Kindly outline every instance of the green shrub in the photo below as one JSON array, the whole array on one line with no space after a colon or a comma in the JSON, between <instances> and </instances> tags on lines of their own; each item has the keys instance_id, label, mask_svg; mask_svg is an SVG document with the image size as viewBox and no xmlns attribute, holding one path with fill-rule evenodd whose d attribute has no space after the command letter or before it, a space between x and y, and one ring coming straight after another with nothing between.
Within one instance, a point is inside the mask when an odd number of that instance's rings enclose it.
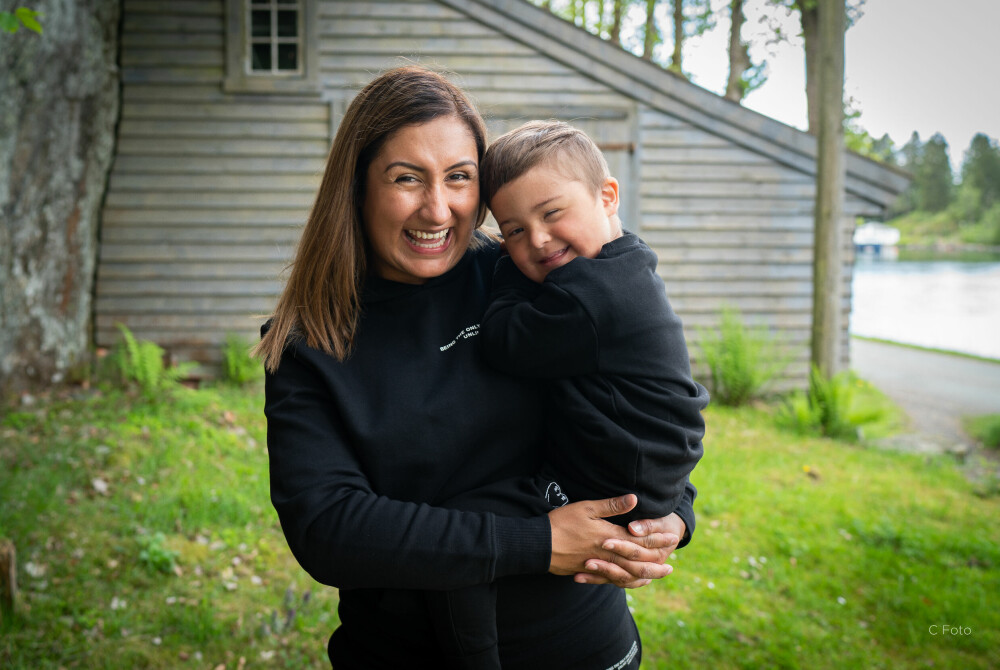
<instances>
[{"instance_id":1,"label":"green shrub","mask_svg":"<svg viewBox=\"0 0 1000 670\"><path fill-rule=\"evenodd\" d=\"M148 569L154 572L159 572L167 574L174 572L177 566L178 552L166 546L166 537L162 532L151 536L140 536L139 541L140 550L139 557L139 562Z\"/></svg>"},{"instance_id":2,"label":"green shrub","mask_svg":"<svg viewBox=\"0 0 1000 670\"><path fill-rule=\"evenodd\" d=\"M187 376L195 366L194 362L173 366L167 366L164 361L165 352L161 347L151 341L137 340L126 326L120 323L116 325L122 334L122 339L112 356L113 364L120 376L121 381L126 384L135 383L147 398L155 399L158 394L176 387L181 379Z\"/></svg>"},{"instance_id":3,"label":"green shrub","mask_svg":"<svg viewBox=\"0 0 1000 670\"><path fill-rule=\"evenodd\" d=\"M961 238L963 242L973 244L1000 245L1000 203L997 203L984 212L978 222L963 228Z\"/></svg>"},{"instance_id":4,"label":"green shrub","mask_svg":"<svg viewBox=\"0 0 1000 670\"><path fill-rule=\"evenodd\" d=\"M986 447L995 449L1000 447L1000 414L993 414L982 416L969 418L965 420L965 428L972 436Z\"/></svg>"},{"instance_id":5,"label":"green shrub","mask_svg":"<svg viewBox=\"0 0 1000 670\"><path fill-rule=\"evenodd\" d=\"M886 411L883 406L854 403L855 391L860 381L851 371L845 371L827 379L814 365L810 372L808 392L794 392L787 397L776 413L776 421L781 426L806 435L819 435L847 441L858 441L862 436L861 429L866 425L882 421Z\"/></svg>"},{"instance_id":6,"label":"green shrub","mask_svg":"<svg viewBox=\"0 0 1000 670\"><path fill-rule=\"evenodd\" d=\"M745 325L738 310L726 307L721 312L720 324L717 330L699 329L699 339L697 346L709 371L708 385L713 401L724 405L739 406L762 397L769 382L784 370L790 360L765 327L750 328Z\"/></svg>"},{"instance_id":7,"label":"green shrub","mask_svg":"<svg viewBox=\"0 0 1000 670\"><path fill-rule=\"evenodd\" d=\"M260 361L251 357L249 352L252 345L241 336L234 333L228 333L223 346L222 374L225 381L235 385L244 385L259 379L263 376L263 367Z\"/></svg>"}]
</instances>

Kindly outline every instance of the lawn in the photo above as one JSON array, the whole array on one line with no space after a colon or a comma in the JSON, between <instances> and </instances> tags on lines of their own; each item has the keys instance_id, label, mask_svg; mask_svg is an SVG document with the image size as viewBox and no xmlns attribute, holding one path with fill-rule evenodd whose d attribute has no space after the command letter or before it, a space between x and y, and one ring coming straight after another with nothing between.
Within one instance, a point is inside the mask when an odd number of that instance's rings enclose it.
<instances>
[{"instance_id":1,"label":"lawn","mask_svg":"<svg viewBox=\"0 0 1000 670\"><path fill-rule=\"evenodd\" d=\"M316 585L291 559L269 502L261 389L246 389L223 387L181 392L154 403L114 390L76 390L0 409L0 536L14 540L18 554L19 606L4 614L0 639L0 668L183 668L324 667L326 639L337 623L335 590ZM888 453L824 439L802 437L776 429L767 409L709 409L705 459L696 471L699 523L694 543L676 555L672 577L629 594L644 640L644 668L991 668L1000 666L1000 615L994 602L1000 590L1000 500L994 490L968 483L953 460Z\"/></svg>"}]
</instances>

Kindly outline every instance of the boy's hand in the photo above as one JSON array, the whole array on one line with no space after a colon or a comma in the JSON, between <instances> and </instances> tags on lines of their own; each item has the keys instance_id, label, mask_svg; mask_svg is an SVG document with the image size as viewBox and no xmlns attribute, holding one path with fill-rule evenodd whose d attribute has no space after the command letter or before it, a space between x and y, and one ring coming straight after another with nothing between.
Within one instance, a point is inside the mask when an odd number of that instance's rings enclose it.
<instances>
[{"instance_id":1,"label":"boy's hand","mask_svg":"<svg viewBox=\"0 0 1000 670\"><path fill-rule=\"evenodd\" d=\"M676 549L681 537L686 533L686 524L675 512L667 516L655 519L637 520L630 523L628 529L635 537L629 541L609 540L602 546L615 554L610 562L593 559L587 562L586 568L590 571L576 574L575 579L578 583L597 584L611 583L627 588L635 588L647 585L653 580L672 573L672 566L664 565L665 574L643 578L643 571L648 570L648 558L653 551L660 563L664 563Z\"/></svg>"},{"instance_id":2,"label":"boy's hand","mask_svg":"<svg viewBox=\"0 0 1000 670\"><path fill-rule=\"evenodd\" d=\"M563 575L575 574L576 582L596 584L612 583L625 588L641 587L672 572L672 568L663 563L679 542L680 537L659 531L661 521L664 530L675 528L664 520L654 520L649 528L652 532L635 539L622 528L603 519L629 512L638 503L634 494L597 501L583 501L563 506L548 513L552 529L552 558L549 571L554 574Z\"/></svg>"}]
</instances>

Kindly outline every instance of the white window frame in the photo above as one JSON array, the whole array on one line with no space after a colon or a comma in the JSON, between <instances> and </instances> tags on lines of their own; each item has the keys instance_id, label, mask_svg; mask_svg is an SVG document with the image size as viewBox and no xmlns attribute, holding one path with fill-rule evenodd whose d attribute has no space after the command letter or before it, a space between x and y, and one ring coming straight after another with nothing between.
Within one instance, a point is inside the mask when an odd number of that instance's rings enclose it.
<instances>
[{"instance_id":1,"label":"white window frame","mask_svg":"<svg viewBox=\"0 0 1000 670\"><path fill-rule=\"evenodd\" d=\"M298 14L298 35L294 38L280 38L276 36L277 26L272 22L272 36L268 39L272 44L293 42L298 44L298 70L277 70L276 53L272 53L271 70L251 70L251 12L255 5L274 7L276 0L226 0L226 76L222 86L226 92L308 94L319 94L316 0L295 0L295 8Z\"/></svg>"}]
</instances>

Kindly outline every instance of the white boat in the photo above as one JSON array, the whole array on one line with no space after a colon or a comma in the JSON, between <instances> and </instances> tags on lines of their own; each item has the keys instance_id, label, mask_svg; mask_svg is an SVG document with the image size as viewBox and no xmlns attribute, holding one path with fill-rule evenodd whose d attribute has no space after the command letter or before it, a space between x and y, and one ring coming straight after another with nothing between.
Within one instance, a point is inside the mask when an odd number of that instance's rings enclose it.
<instances>
[{"instance_id":1,"label":"white boat","mask_svg":"<svg viewBox=\"0 0 1000 670\"><path fill-rule=\"evenodd\" d=\"M857 227L853 235L853 242L857 253L874 255L895 257L899 254L896 245L900 238L900 231L892 226L877 222L868 222Z\"/></svg>"}]
</instances>

